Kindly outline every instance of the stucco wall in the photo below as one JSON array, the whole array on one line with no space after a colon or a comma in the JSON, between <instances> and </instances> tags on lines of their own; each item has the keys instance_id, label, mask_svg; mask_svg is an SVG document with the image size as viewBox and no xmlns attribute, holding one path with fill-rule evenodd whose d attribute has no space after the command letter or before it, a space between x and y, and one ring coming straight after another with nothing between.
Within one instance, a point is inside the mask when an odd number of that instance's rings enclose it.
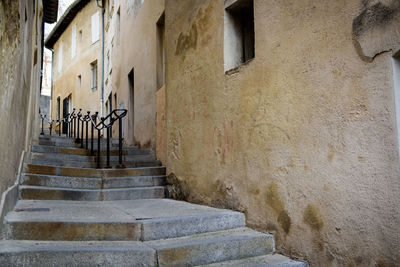
<instances>
[{"instance_id":1,"label":"stucco wall","mask_svg":"<svg viewBox=\"0 0 400 267\"><path fill-rule=\"evenodd\" d=\"M57 98L60 97L61 107L61 118L63 115L63 99L72 94L72 106L78 109L82 108L84 113L90 110L92 114L96 111L100 112L101 72L101 58L100 39L96 42L92 44L91 21L92 15L99 11L99 26L100 24L101 11L97 6L95 1L90 1L76 16L54 45L53 66L53 81L51 111L53 120L57 119ZM97 90L92 91L91 84L91 63L97 60ZM72 29L75 24L76 30L76 53L74 57L71 57L71 49ZM62 65L61 72L58 71L60 62L59 61L60 45L62 42ZM78 75L81 75L81 88L78 87ZM82 37L80 41L79 34L82 30Z\"/></svg>"},{"instance_id":2,"label":"stucco wall","mask_svg":"<svg viewBox=\"0 0 400 267\"><path fill-rule=\"evenodd\" d=\"M316 0L276 1L255 0L255 58L235 71L225 75L223 53L224 25L223 0L166 0L166 37L167 161L168 173L183 191L181 196L190 201L236 209L246 212L248 224L264 231L275 233L278 251L307 260L314 266L395 266L400 260L399 210L400 184L394 108L391 53L382 53L367 63L359 54L359 47L355 46L352 24L364 7L361 1L320 1Z\"/></svg>"},{"instance_id":3,"label":"stucco wall","mask_svg":"<svg viewBox=\"0 0 400 267\"><path fill-rule=\"evenodd\" d=\"M113 95L117 92L117 106L113 102L114 107L120 107L121 103L128 111L128 116L124 119L125 141L128 144L136 144L143 148L156 149L156 93L157 89L156 64L156 24L164 10L164 0L145 0L141 6L139 0L121 1L114 0L114 12L120 11L120 30L119 34L115 34L115 26L110 26L111 30L107 33L109 42L113 39L112 56L112 91ZM130 89L128 75L133 68L134 70L134 90ZM111 23L115 23L115 15Z\"/></svg>"},{"instance_id":4,"label":"stucco wall","mask_svg":"<svg viewBox=\"0 0 400 267\"><path fill-rule=\"evenodd\" d=\"M41 53L40 42L41 44L41 33L42 1L35 1L21 0L17 1L11 0L0 1L0 110L0 194L9 186L14 184L22 151L28 150L31 138L35 136L37 128L35 121L38 115L39 85ZM36 16L32 13L36 9Z\"/></svg>"}]
</instances>

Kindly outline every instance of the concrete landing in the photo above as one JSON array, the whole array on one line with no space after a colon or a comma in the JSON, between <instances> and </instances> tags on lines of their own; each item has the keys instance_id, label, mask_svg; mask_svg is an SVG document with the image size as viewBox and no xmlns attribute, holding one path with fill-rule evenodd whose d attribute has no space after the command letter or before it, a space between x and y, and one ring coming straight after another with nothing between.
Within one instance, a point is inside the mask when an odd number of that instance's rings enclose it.
<instances>
[{"instance_id":1,"label":"concrete landing","mask_svg":"<svg viewBox=\"0 0 400 267\"><path fill-rule=\"evenodd\" d=\"M20 200L13 211L5 216L6 236L9 239L42 240L151 240L176 237L223 230L245 226L244 214L238 212L187 203L179 201L164 199L148 199L146 200L112 201L105 202L89 201L59 201L37 200Z\"/></svg>"},{"instance_id":2,"label":"concrete landing","mask_svg":"<svg viewBox=\"0 0 400 267\"><path fill-rule=\"evenodd\" d=\"M207 265L199 265L196 267L306 267L309 265L305 262L293 260L287 257L280 254L268 254L265 255L235 260L220 262Z\"/></svg>"},{"instance_id":3,"label":"concrete landing","mask_svg":"<svg viewBox=\"0 0 400 267\"><path fill-rule=\"evenodd\" d=\"M274 241L272 235L261 233L244 227L229 230L200 234L177 238L145 242L146 245L153 248L157 251L158 262L160 266L191 266L218 262L262 255L273 252L274 248Z\"/></svg>"},{"instance_id":4,"label":"concrete landing","mask_svg":"<svg viewBox=\"0 0 400 267\"><path fill-rule=\"evenodd\" d=\"M0 266L35 266L40 267L69 266L132 266L145 267L156 266L157 262L156 258L156 254L154 250L146 246L142 242L128 241L89 241L38 241L16 240L4 240L0 242Z\"/></svg>"}]
</instances>

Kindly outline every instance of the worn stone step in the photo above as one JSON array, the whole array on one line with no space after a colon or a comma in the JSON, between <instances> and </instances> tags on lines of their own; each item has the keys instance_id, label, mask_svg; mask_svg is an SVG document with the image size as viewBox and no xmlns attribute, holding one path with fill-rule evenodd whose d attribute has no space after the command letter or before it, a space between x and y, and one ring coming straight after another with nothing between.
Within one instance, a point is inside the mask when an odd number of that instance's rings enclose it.
<instances>
[{"instance_id":1,"label":"worn stone step","mask_svg":"<svg viewBox=\"0 0 400 267\"><path fill-rule=\"evenodd\" d=\"M80 148L66 147L46 146L44 145L32 145L32 152L45 153L59 153L77 155L83 155L88 156L90 155L90 151L85 149ZM124 147L122 150L122 154L125 155L142 155L150 154L154 153L150 150ZM114 156L118 156L119 155L119 151L117 148L113 147L110 151L110 155ZM105 149L100 151L101 155L105 156L106 155L106 151ZM95 153L97 153L97 149L95 149Z\"/></svg>"},{"instance_id":2,"label":"worn stone step","mask_svg":"<svg viewBox=\"0 0 400 267\"><path fill-rule=\"evenodd\" d=\"M160 175L165 175L166 171L165 166L149 167L134 168L116 169L105 169L83 168L64 167L60 166L54 166L34 164L24 164L23 172L26 173L33 174L56 175L60 176L83 177L93 177L97 178L101 177L105 178L118 177L147 176Z\"/></svg>"},{"instance_id":3,"label":"worn stone step","mask_svg":"<svg viewBox=\"0 0 400 267\"><path fill-rule=\"evenodd\" d=\"M32 164L38 164L52 166L72 167L81 168L97 168L97 162L74 161L67 161L56 159L40 159L34 158L30 160ZM146 167L150 167L161 166L161 162L157 160L132 160L130 161L122 161L122 164L127 168ZM110 160L110 166L113 168L119 166L119 160ZM107 165L105 160L100 162L100 167L105 168Z\"/></svg>"},{"instance_id":4,"label":"worn stone step","mask_svg":"<svg viewBox=\"0 0 400 267\"><path fill-rule=\"evenodd\" d=\"M21 177L21 182L20 180L21 185L41 186L50 187L67 188L80 189L102 189L102 178L75 177L61 176L52 175L34 174L22 174Z\"/></svg>"},{"instance_id":5,"label":"worn stone step","mask_svg":"<svg viewBox=\"0 0 400 267\"><path fill-rule=\"evenodd\" d=\"M32 162L40 160L53 160L61 163L65 161L76 162L97 162L97 156L79 155L72 154L52 153L46 153L32 152L30 157ZM122 158L123 162L136 161L146 161L157 160L153 154L146 154L144 155L123 155ZM115 156L110 156L110 162L116 162L119 160L119 156L113 155ZM106 162L106 156L100 156L100 163Z\"/></svg>"},{"instance_id":6,"label":"worn stone step","mask_svg":"<svg viewBox=\"0 0 400 267\"><path fill-rule=\"evenodd\" d=\"M66 188L77 189L101 189L133 187L143 187L160 186L164 185L165 181L165 176L144 176L128 177L106 178L98 178L76 177L61 176L51 175L29 174L23 174L21 177L21 184L24 185L40 186L51 187Z\"/></svg>"},{"instance_id":7,"label":"worn stone step","mask_svg":"<svg viewBox=\"0 0 400 267\"><path fill-rule=\"evenodd\" d=\"M136 266L141 267L156 266L156 255L154 250L146 246L142 242L132 241L40 241L18 240L4 240L0 242L0 266L13 266L17 267L28 266L43 267L64 266L68 267L75 266Z\"/></svg>"},{"instance_id":8,"label":"worn stone step","mask_svg":"<svg viewBox=\"0 0 400 267\"><path fill-rule=\"evenodd\" d=\"M60 142L70 142L68 141L74 142L75 140L75 139L71 137L67 137L64 135L59 136L54 134L52 135L41 135L39 136L39 140L45 141ZM111 138L110 141L115 143L119 142L119 139L117 138ZM106 140L106 138L102 137L104 138L100 138L101 142L105 142ZM97 141L98 140L96 136L93 141ZM91 139L89 136L88 138L89 142ZM85 136L84 137L85 139Z\"/></svg>"},{"instance_id":9,"label":"worn stone step","mask_svg":"<svg viewBox=\"0 0 400 267\"><path fill-rule=\"evenodd\" d=\"M128 188L98 189L77 189L63 188L51 187L37 186L21 185L19 188L20 199L50 200L69 200L92 201L99 201L122 200L142 199L161 198L165 198L165 188L161 186Z\"/></svg>"},{"instance_id":10,"label":"worn stone step","mask_svg":"<svg viewBox=\"0 0 400 267\"><path fill-rule=\"evenodd\" d=\"M268 254L274 251L274 242L273 235L261 233L245 227L215 232L194 235L177 238L143 242L148 246L156 250L158 262L159 266L190 266L213 263L230 260L234 260Z\"/></svg>"},{"instance_id":11,"label":"worn stone step","mask_svg":"<svg viewBox=\"0 0 400 267\"><path fill-rule=\"evenodd\" d=\"M74 139L69 139L57 141L39 139L38 145L42 145L47 146L66 147L80 148L81 147L81 143ZM110 141L110 146L115 148L119 146L119 145L118 141L112 140L114 141ZM101 149L106 148L107 144L106 140L101 139ZM92 140L88 139L88 147L90 150L91 146L91 141ZM94 140L94 147L97 147L97 140ZM86 141L84 138L83 146L86 147Z\"/></svg>"},{"instance_id":12,"label":"worn stone step","mask_svg":"<svg viewBox=\"0 0 400 267\"><path fill-rule=\"evenodd\" d=\"M198 267L308 267L308 264L305 262L293 260L283 255L279 254L269 254L265 255L247 258L236 260L227 261L204 265L198 265Z\"/></svg>"},{"instance_id":13,"label":"worn stone step","mask_svg":"<svg viewBox=\"0 0 400 267\"><path fill-rule=\"evenodd\" d=\"M7 214L5 218L5 231L7 239L42 240L140 240L144 241L171 238L196 234L225 230L244 226L245 220L242 213L219 209L177 201L165 199L148 199L146 200L114 201L104 202L78 201L62 201L20 200L13 211Z\"/></svg>"}]
</instances>

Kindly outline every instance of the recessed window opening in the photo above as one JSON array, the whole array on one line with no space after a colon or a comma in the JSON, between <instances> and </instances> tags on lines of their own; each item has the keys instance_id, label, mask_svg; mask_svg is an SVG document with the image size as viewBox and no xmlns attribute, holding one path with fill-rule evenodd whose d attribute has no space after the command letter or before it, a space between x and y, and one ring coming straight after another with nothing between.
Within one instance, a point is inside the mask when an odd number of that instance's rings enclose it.
<instances>
[{"instance_id":1,"label":"recessed window opening","mask_svg":"<svg viewBox=\"0 0 400 267\"><path fill-rule=\"evenodd\" d=\"M393 76L394 88L395 112L396 118L397 132L398 144L398 148L399 158L400 156L400 51L398 51L393 58Z\"/></svg>"},{"instance_id":2,"label":"recessed window opening","mask_svg":"<svg viewBox=\"0 0 400 267\"><path fill-rule=\"evenodd\" d=\"M90 64L91 68L91 89L92 91L96 91L97 89L97 83L98 85L97 79L98 81L97 72L97 60L95 61Z\"/></svg>"},{"instance_id":3,"label":"recessed window opening","mask_svg":"<svg viewBox=\"0 0 400 267\"><path fill-rule=\"evenodd\" d=\"M78 75L77 78L77 84L78 88L81 88L81 75Z\"/></svg>"},{"instance_id":4,"label":"recessed window opening","mask_svg":"<svg viewBox=\"0 0 400 267\"><path fill-rule=\"evenodd\" d=\"M120 40L120 16L121 18L120 13L120 8L119 6L117 12L116 27L116 34L117 44L119 44Z\"/></svg>"},{"instance_id":5,"label":"recessed window opening","mask_svg":"<svg viewBox=\"0 0 400 267\"><path fill-rule=\"evenodd\" d=\"M224 16L224 67L225 71L233 69L255 57L255 46L254 17L254 7L253 0L228 0L226 2Z\"/></svg>"},{"instance_id":6,"label":"recessed window opening","mask_svg":"<svg viewBox=\"0 0 400 267\"><path fill-rule=\"evenodd\" d=\"M164 46L165 34L165 16L163 13L156 24L157 28L156 33L157 34L156 38L157 50L157 60L156 64L157 64L156 68L157 74L157 89L160 89L165 83L165 50Z\"/></svg>"}]
</instances>

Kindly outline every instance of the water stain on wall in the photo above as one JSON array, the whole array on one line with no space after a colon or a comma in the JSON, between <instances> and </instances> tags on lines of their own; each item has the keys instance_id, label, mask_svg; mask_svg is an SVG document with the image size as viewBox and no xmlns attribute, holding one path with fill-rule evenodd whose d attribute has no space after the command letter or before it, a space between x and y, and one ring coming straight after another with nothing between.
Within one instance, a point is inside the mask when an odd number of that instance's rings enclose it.
<instances>
[{"instance_id":1,"label":"water stain on wall","mask_svg":"<svg viewBox=\"0 0 400 267\"><path fill-rule=\"evenodd\" d=\"M196 49L197 47L199 36L202 40L201 43L203 46L210 40L212 36L209 32L212 25L210 17L211 11L212 13L213 5L214 1L211 1L207 8L203 9L199 9L194 21L191 25L189 31L186 33L180 33L179 35L175 52L176 55L182 55L184 58L186 53L189 49Z\"/></svg>"},{"instance_id":2,"label":"water stain on wall","mask_svg":"<svg viewBox=\"0 0 400 267\"><path fill-rule=\"evenodd\" d=\"M266 195L267 205L273 210L275 215L277 216L277 220L280 226L284 231L287 235L289 233L291 226L291 219L289 216L287 211L286 211L284 202L281 199L278 190L278 185L274 182L273 182L268 185Z\"/></svg>"},{"instance_id":3,"label":"water stain on wall","mask_svg":"<svg viewBox=\"0 0 400 267\"><path fill-rule=\"evenodd\" d=\"M317 207L311 204L308 204L305 210L304 209L303 218L304 222L314 230L319 231L321 230L324 224L321 216Z\"/></svg>"}]
</instances>

